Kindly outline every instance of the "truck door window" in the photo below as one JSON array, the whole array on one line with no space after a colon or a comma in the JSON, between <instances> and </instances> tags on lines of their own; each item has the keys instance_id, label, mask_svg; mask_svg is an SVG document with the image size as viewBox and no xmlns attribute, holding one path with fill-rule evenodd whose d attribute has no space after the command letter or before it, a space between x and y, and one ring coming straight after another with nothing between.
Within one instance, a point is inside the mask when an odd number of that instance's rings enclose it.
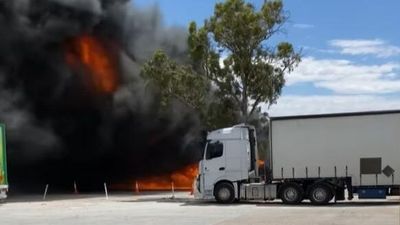
<instances>
[{"instance_id":1,"label":"truck door window","mask_svg":"<svg viewBox=\"0 0 400 225\"><path fill-rule=\"evenodd\" d=\"M207 146L206 153L206 158L207 160L220 157L223 155L223 144L221 142L217 141L218 142L209 142Z\"/></svg>"}]
</instances>

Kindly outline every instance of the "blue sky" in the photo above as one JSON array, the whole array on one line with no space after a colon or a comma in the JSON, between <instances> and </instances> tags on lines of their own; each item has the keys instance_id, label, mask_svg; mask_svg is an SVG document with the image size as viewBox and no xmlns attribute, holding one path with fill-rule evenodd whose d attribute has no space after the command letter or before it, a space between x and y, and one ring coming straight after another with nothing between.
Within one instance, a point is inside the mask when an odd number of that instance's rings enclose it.
<instances>
[{"instance_id":1,"label":"blue sky","mask_svg":"<svg viewBox=\"0 0 400 225\"><path fill-rule=\"evenodd\" d=\"M263 109L275 116L301 114L393 109L400 109L400 31L398 23L400 19L400 0L375 1L367 0L309 0L305 1L293 0L284 0L285 9L291 16L284 28L285 32L275 37L273 41L288 41L303 52L303 61L295 71L287 76L287 84L277 104ZM222 1L214 0L135 0L134 4L139 7L147 7L155 4L159 6L166 26L186 26L191 21L195 21L199 24L212 15L215 3ZM248 0L258 7L262 4L263 0Z\"/></svg>"}]
</instances>

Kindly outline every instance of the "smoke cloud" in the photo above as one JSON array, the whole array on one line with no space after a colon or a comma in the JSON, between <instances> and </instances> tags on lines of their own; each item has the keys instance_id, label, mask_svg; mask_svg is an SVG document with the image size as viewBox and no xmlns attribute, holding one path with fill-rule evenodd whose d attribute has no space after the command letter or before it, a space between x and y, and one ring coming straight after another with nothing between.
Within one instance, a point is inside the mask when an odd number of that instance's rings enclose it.
<instances>
[{"instance_id":1,"label":"smoke cloud","mask_svg":"<svg viewBox=\"0 0 400 225\"><path fill-rule=\"evenodd\" d=\"M156 49L161 48L178 60L185 60L186 50L186 32L180 28L167 28L163 26L160 11L155 7L144 9L135 8L132 2L120 0L1 0L0 8L0 122L5 123L7 128L9 179L14 191L32 191L48 183L60 189L70 188L73 181L77 181L82 189L90 190L100 186L103 181L116 183L139 177L158 174L178 169L199 159L201 150L201 125L196 114L177 101L168 109L161 109L155 96L147 90L138 74L141 64L151 56ZM74 55L78 54L72 43L84 35L99 41L115 65L117 88L107 92L99 92L90 84L98 81L89 75L90 69L86 68L84 63L77 64L69 63L68 52ZM91 60L85 54L81 60Z\"/></svg>"}]
</instances>

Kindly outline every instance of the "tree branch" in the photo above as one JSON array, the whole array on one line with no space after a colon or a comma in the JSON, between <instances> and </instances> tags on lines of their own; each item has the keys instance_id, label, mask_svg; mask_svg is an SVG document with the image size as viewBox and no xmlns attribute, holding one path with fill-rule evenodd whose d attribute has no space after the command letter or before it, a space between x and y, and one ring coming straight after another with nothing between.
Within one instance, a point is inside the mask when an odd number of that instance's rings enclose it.
<instances>
[{"instance_id":1,"label":"tree branch","mask_svg":"<svg viewBox=\"0 0 400 225\"><path fill-rule=\"evenodd\" d=\"M256 99L254 103L253 104L252 108L249 114L250 117L254 112L254 111L257 107L261 100L262 96L260 94Z\"/></svg>"}]
</instances>

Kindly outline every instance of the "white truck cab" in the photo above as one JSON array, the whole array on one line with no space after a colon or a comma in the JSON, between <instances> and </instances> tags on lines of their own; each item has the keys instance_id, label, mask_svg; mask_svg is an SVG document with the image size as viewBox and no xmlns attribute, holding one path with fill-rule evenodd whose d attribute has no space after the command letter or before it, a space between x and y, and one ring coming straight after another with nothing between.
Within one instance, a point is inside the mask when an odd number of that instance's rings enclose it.
<instances>
[{"instance_id":1,"label":"white truck cab","mask_svg":"<svg viewBox=\"0 0 400 225\"><path fill-rule=\"evenodd\" d=\"M215 199L220 202L228 203L241 198L240 189L240 184L251 181L256 181L258 178L256 135L255 128L251 126L241 124L229 128L225 128L213 131L208 134L203 158L199 164L200 172L196 184L196 188L195 197L208 200Z\"/></svg>"}]
</instances>

